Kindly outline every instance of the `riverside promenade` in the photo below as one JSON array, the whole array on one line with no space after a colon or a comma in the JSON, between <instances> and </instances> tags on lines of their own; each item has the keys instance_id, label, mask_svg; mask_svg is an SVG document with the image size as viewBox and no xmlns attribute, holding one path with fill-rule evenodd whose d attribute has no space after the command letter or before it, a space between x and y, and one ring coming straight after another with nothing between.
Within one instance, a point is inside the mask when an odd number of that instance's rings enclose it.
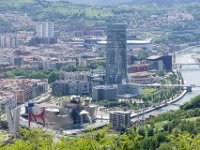
<instances>
[{"instance_id":1,"label":"riverside promenade","mask_svg":"<svg viewBox=\"0 0 200 150\"><path fill-rule=\"evenodd\" d=\"M173 99L166 102L163 102L158 105L154 107L150 107L145 109L145 108L137 113L133 113L131 114L131 118L136 118L137 117L153 111L164 107L174 103L178 101L186 95L187 91L188 90L183 90L183 92L177 97Z\"/></svg>"}]
</instances>

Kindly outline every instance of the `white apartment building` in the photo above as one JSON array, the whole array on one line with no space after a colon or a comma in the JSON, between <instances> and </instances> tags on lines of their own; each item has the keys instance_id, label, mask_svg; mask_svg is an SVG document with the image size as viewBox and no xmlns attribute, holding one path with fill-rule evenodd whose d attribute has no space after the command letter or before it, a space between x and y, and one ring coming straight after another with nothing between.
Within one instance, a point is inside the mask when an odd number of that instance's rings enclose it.
<instances>
[{"instance_id":1,"label":"white apartment building","mask_svg":"<svg viewBox=\"0 0 200 150\"><path fill-rule=\"evenodd\" d=\"M17 39L15 35L0 35L0 48L16 48L17 46Z\"/></svg>"},{"instance_id":2,"label":"white apartment building","mask_svg":"<svg viewBox=\"0 0 200 150\"><path fill-rule=\"evenodd\" d=\"M54 23L52 22L38 22L36 25L36 37L41 38L54 38Z\"/></svg>"}]
</instances>

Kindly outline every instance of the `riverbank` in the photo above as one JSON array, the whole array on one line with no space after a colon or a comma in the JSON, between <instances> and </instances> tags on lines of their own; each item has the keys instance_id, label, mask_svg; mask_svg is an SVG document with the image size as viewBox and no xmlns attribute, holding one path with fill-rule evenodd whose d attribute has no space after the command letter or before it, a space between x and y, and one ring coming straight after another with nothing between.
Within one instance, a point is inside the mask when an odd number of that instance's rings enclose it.
<instances>
[{"instance_id":1,"label":"riverbank","mask_svg":"<svg viewBox=\"0 0 200 150\"><path fill-rule=\"evenodd\" d=\"M179 53L183 51L193 49L197 47L198 46L189 46L189 47L176 51L176 53Z\"/></svg>"},{"instance_id":2,"label":"riverbank","mask_svg":"<svg viewBox=\"0 0 200 150\"><path fill-rule=\"evenodd\" d=\"M187 90L183 90L181 94L177 97L173 99L166 102L163 102L158 105L154 107L151 107L153 106L144 109L136 113L132 113L131 115L131 119L134 119L138 117L146 114L156 110L160 109L176 102L183 98L187 93ZM97 119L102 120L109 120L109 116L107 115L108 116L103 116L97 117Z\"/></svg>"},{"instance_id":3,"label":"riverbank","mask_svg":"<svg viewBox=\"0 0 200 150\"><path fill-rule=\"evenodd\" d=\"M172 100L166 101L164 101L157 105L152 107L153 106L146 108L145 108L142 110L134 114L131 114L131 118L133 119L137 117L141 116L147 113L150 113L151 112L167 106L176 102L183 98L187 93L187 90L183 90L180 95L179 95L175 98L173 99L172 97ZM182 75L179 71L179 76L181 80L181 83L186 84L186 82L182 76ZM172 72L176 72L175 70Z\"/></svg>"},{"instance_id":4,"label":"riverbank","mask_svg":"<svg viewBox=\"0 0 200 150\"><path fill-rule=\"evenodd\" d=\"M140 116L145 114L148 113L152 112L153 111L164 107L174 103L178 101L184 97L187 93L187 90L183 90L183 91L179 96L174 99L171 100L167 102L163 102L160 104L154 107L147 108L146 110L139 111L138 113L134 114L131 115L132 120L133 119Z\"/></svg>"}]
</instances>

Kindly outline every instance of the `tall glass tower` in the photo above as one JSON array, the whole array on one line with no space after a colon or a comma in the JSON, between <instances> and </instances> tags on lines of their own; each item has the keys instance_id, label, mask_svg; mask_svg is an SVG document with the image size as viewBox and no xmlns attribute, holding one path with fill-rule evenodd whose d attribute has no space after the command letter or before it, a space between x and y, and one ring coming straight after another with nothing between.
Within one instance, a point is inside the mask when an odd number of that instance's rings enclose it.
<instances>
[{"instance_id":1,"label":"tall glass tower","mask_svg":"<svg viewBox=\"0 0 200 150\"><path fill-rule=\"evenodd\" d=\"M126 25L124 24L111 24L107 26L107 37L106 56L106 84L121 84L123 80L126 80L127 78L127 65L126 46L127 42L126 35Z\"/></svg>"}]
</instances>

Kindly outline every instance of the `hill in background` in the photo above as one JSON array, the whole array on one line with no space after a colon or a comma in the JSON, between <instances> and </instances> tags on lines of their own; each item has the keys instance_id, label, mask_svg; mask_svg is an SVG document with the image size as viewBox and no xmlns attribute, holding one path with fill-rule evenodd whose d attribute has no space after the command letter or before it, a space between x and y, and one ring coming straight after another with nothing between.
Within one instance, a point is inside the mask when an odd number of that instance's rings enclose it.
<instances>
[{"instance_id":1,"label":"hill in background","mask_svg":"<svg viewBox=\"0 0 200 150\"><path fill-rule=\"evenodd\" d=\"M99 6L106 5L119 5L119 4L132 2L134 0L46 0L44 1L54 2L61 1L65 1L79 4L90 5L101 5Z\"/></svg>"},{"instance_id":2,"label":"hill in background","mask_svg":"<svg viewBox=\"0 0 200 150\"><path fill-rule=\"evenodd\" d=\"M149 4L156 3L162 5L169 5L177 3L186 3L195 2L199 2L199 0L44 0L47 1L66 1L79 4L90 5L101 5L99 6L106 5L112 5L129 4L140 5L140 4L144 5L142 4Z\"/></svg>"}]
</instances>

